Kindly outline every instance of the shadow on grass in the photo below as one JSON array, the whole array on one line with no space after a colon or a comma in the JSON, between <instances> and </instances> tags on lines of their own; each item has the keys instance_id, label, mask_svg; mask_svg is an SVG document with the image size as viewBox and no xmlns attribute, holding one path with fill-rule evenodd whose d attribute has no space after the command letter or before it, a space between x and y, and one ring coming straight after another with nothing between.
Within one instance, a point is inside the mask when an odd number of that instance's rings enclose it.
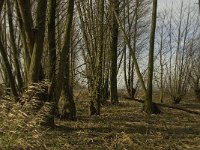
<instances>
[{"instance_id":1,"label":"shadow on grass","mask_svg":"<svg viewBox=\"0 0 200 150\"><path fill-rule=\"evenodd\" d=\"M191 104L180 104L180 106L191 109L199 109L200 111L200 103L193 103Z\"/></svg>"},{"instance_id":2,"label":"shadow on grass","mask_svg":"<svg viewBox=\"0 0 200 150\"><path fill-rule=\"evenodd\" d=\"M63 132L67 133L80 131L87 131L98 134L98 133L105 134L113 132L115 133L119 133L123 132L133 134L140 134L144 135L152 133L159 132L162 134L173 135L177 135L174 137L180 138L180 136L187 135L197 135L197 137L200 133L200 131L198 128L194 128L194 126L186 126L179 124L171 124L166 126L164 122L162 120L161 122L154 120L147 121L141 118L143 117L135 114L134 117L125 117L125 116L121 118L114 116L116 117L109 116L111 117L105 117L87 118L86 117L79 120L79 124L83 123L87 124L91 124L92 125L82 126L80 125L76 127L69 127L62 125L55 128L58 131L63 133Z\"/></svg>"}]
</instances>

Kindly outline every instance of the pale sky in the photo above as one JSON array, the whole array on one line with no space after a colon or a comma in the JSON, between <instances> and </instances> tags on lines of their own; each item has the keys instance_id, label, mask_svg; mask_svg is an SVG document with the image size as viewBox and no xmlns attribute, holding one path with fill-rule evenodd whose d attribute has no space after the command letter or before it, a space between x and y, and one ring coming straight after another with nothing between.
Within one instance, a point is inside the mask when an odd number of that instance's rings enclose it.
<instances>
[{"instance_id":1,"label":"pale sky","mask_svg":"<svg viewBox=\"0 0 200 150\"><path fill-rule=\"evenodd\" d=\"M189 3L193 6L194 6L198 7L197 2L198 4L198 0L158 0L158 10L161 10L166 8L170 8L172 4L173 1L173 6L175 7L180 6L181 2L183 1L183 2L185 6L188 5L189 5Z\"/></svg>"}]
</instances>

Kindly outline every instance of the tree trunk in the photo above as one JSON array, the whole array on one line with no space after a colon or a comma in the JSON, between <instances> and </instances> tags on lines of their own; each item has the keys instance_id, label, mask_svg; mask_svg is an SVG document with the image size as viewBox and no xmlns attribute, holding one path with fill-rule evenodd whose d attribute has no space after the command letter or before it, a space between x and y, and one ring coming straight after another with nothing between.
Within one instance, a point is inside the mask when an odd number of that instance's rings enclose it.
<instances>
[{"instance_id":1,"label":"tree trunk","mask_svg":"<svg viewBox=\"0 0 200 150\"><path fill-rule=\"evenodd\" d=\"M18 98L18 94L15 81L14 76L13 77L11 66L8 59L7 54L3 45L1 41L1 38L0 41L0 52L2 56L5 66L6 70L9 80L13 96L17 99Z\"/></svg>"},{"instance_id":2,"label":"tree trunk","mask_svg":"<svg viewBox=\"0 0 200 150\"><path fill-rule=\"evenodd\" d=\"M56 41L55 34L56 34L55 30L55 26L56 10L56 0L49 0L48 6L49 10L48 15L48 38L49 54L49 64L48 68L49 66L48 77L51 81L54 75L55 76L56 59Z\"/></svg>"},{"instance_id":3,"label":"tree trunk","mask_svg":"<svg viewBox=\"0 0 200 150\"><path fill-rule=\"evenodd\" d=\"M27 44L29 49L30 57L31 59L31 55L33 50L34 45L34 41L33 22L31 11L31 7L30 0L17 0L17 1L19 8L20 13L23 21L23 24L27 40ZM44 9L46 9L45 7Z\"/></svg>"},{"instance_id":4,"label":"tree trunk","mask_svg":"<svg viewBox=\"0 0 200 150\"><path fill-rule=\"evenodd\" d=\"M57 6L56 2L58 1L54 0L49 0L48 7L49 11L48 9L48 47L49 51L48 64L48 76L47 74L49 81L50 79L51 85L48 90L49 92L49 99L51 100L56 99L56 92L55 94L56 88L55 90L56 82L55 84L56 76L56 36L55 38L56 32L55 20L56 18L56 10Z\"/></svg>"},{"instance_id":5,"label":"tree trunk","mask_svg":"<svg viewBox=\"0 0 200 150\"><path fill-rule=\"evenodd\" d=\"M76 109L75 104L73 99L73 95L71 87L70 72L70 47L71 33L73 17L74 5L74 0L69 0L69 3L67 13L66 24L64 37L63 46L61 52L60 59L58 76L57 81L57 97L59 98L59 102L57 103L61 103L61 99L62 101L66 101L62 103L67 106L65 106L60 107L63 109L69 109L69 114L60 114L62 118L68 118L72 120L75 120L76 118ZM60 112L65 112L65 110L63 110ZM68 107L67 104L67 103L69 103Z\"/></svg>"},{"instance_id":6,"label":"tree trunk","mask_svg":"<svg viewBox=\"0 0 200 150\"><path fill-rule=\"evenodd\" d=\"M20 65L19 55L17 47L15 40L14 30L13 21L13 17L11 7L10 0L7 0L7 7L8 21L9 25L10 37L10 41L13 52L14 65L16 70L17 79L18 83L18 89L20 89L20 91L23 87L23 81L20 69L21 68Z\"/></svg>"},{"instance_id":7,"label":"tree trunk","mask_svg":"<svg viewBox=\"0 0 200 150\"><path fill-rule=\"evenodd\" d=\"M0 3L0 15L3 7L4 1L4 0L1 0Z\"/></svg>"},{"instance_id":8,"label":"tree trunk","mask_svg":"<svg viewBox=\"0 0 200 150\"><path fill-rule=\"evenodd\" d=\"M152 18L151 25L150 42L149 54L148 71L147 88L147 89L144 105L144 111L149 114L155 113L154 106L153 108L152 101L152 92L153 86L152 84L153 80L154 64L154 47L155 35L156 25L157 9L157 0L153 0L153 5Z\"/></svg>"},{"instance_id":9,"label":"tree trunk","mask_svg":"<svg viewBox=\"0 0 200 150\"><path fill-rule=\"evenodd\" d=\"M0 52L2 56L5 66L6 70L10 83L11 89L13 95L17 100L18 96L18 92L17 92L15 80L13 75L12 72L11 66L8 59L6 51L1 40L1 37L0 39ZM4 2L4 0L2 0L0 3L0 15L1 13Z\"/></svg>"},{"instance_id":10,"label":"tree trunk","mask_svg":"<svg viewBox=\"0 0 200 150\"><path fill-rule=\"evenodd\" d=\"M115 0L110 4L112 8L113 6L114 11L112 11L112 17L113 21L111 35L112 35L111 50L110 55L111 59L110 74L110 95L111 103L113 104L117 104L119 103L118 99L117 84L117 57L118 41L118 33L119 28L117 20L115 16L115 11L116 13L116 15L119 16L119 1L117 0Z\"/></svg>"},{"instance_id":11,"label":"tree trunk","mask_svg":"<svg viewBox=\"0 0 200 150\"><path fill-rule=\"evenodd\" d=\"M31 55L29 51L26 39L26 34L24 28L23 22L20 12L19 7L17 1L15 1L15 5L16 11L18 17L17 17L19 25L20 33L22 40L23 48L23 52L24 68L24 85L27 86L28 82L28 72L31 60Z\"/></svg>"},{"instance_id":12,"label":"tree trunk","mask_svg":"<svg viewBox=\"0 0 200 150\"><path fill-rule=\"evenodd\" d=\"M38 2L37 11L36 20L35 35L35 39L34 47L31 58L31 62L29 70L29 83L32 83L40 81L40 76L42 72L41 59L42 59L43 49L44 40L45 32L46 14L47 4L47 0L39 0Z\"/></svg>"}]
</instances>

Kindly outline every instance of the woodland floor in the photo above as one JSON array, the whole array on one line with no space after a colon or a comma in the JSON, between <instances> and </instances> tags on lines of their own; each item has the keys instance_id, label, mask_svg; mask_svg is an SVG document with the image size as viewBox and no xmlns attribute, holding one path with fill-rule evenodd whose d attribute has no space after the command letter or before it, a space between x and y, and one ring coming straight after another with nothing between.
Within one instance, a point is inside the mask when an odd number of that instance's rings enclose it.
<instances>
[{"instance_id":1,"label":"woodland floor","mask_svg":"<svg viewBox=\"0 0 200 150\"><path fill-rule=\"evenodd\" d=\"M195 150L200 150L200 115L194 115L181 111L166 108L162 108L163 113L159 115L155 115L147 116L145 113L141 112L142 108L142 104L137 102L125 100L121 100L120 106L112 106L108 105L103 107L101 116L88 117L88 103L86 102L79 103L78 108L78 121L75 122L59 121L56 122L57 126L54 130L47 132L47 147L52 150L56 149L63 150L67 149L90 150L113 149L120 150L124 149L137 150L184 150L188 149ZM180 104L181 106L197 110L198 108L200 111L200 104L194 103L190 104L184 103L186 104Z\"/></svg>"},{"instance_id":2,"label":"woodland floor","mask_svg":"<svg viewBox=\"0 0 200 150\"><path fill-rule=\"evenodd\" d=\"M162 108L162 114L148 116L142 112L142 104L134 101L120 99L120 104L117 106L105 105L102 109L102 116L97 116L89 117L89 103L86 101L81 101L77 102L77 114L78 118L77 121L72 122L68 121L62 121L56 120L56 128L45 131L45 132L41 138L43 138L41 145L45 145L46 149L51 150L108 150L112 149L117 150L165 150L200 150L200 116L187 113L182 111L166 108ZM185 102L179 105L194 110L200 111L200 103L190 102Z\"/></svg>"}]
</instances>

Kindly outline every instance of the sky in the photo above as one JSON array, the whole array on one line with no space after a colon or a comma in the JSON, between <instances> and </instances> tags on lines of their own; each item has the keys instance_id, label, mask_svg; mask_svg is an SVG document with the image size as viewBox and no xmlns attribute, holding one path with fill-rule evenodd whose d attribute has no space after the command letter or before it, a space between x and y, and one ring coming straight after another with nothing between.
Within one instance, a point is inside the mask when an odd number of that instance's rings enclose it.
<instances>
[{"instance_id":1,"label":"sky","mask_svg":"<svg viewBox=\"0 0 200 150\"><path fill-rule=\"evenodd\" d=\"M181 2L183 1L184 5L188 5L189 3L194 6L198 7L197 2L198 4L198 0L162 0L158 0L158 11L162 10L166 8L170 8L173 1L173 6L175 7L180 6Z\"/></svg>"},{"instance_id":2,"label":"sky","mask_svg":"<svg viewBox=\"0 0 200 150\"><path fill-rule=\"evenodd\" d=\"M158 5L157 10L158 8L158 13L160 12L164 12L162 11L167 10L169 13L171 10L171 5L175 11L174 12L174 16L176 11L177 14L179 14L181 6L182 1L183 1L183 6L184 8L188 6L190 6L196 10L198 10L198 0L162 0L158 0ZM123 72L120 72L119 70L118 79L118 88L124 88L125 86L124 80L124 76ZM198 13L197 14L198 16Z\"/></svg>"}]
</instances>

